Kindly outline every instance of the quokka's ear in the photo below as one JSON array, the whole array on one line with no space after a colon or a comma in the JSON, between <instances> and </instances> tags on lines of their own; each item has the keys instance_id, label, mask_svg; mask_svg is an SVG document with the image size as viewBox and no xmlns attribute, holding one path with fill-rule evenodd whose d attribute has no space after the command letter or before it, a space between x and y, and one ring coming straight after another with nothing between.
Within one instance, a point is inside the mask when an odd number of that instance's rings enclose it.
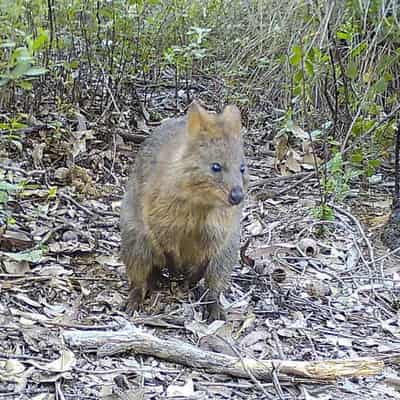
<instances>
[{"instance_id":1,"label":"quokka's ear","mask_svg":"<svg viewBox=\"0 0 400 400\"><path fill-rule=\"evenodd\" d=\"M240 136L241 132L242 125L241 120L241 114L239 108L234 105L227 105L222 113L222 117L225 129L227 133L236 136Z\"/></svg>"},{"instance_id":2,"label":"quokka's ear","mask_svg":"<svg viewBox=\"0 0 400 400\"><path fill-rule=\"evenodd\" d=\"M199 135L202 131L206 130L210 123L210 115L197 101L193 101L189 107L188 111L187 124L187 129L190 136L195 136Z\"/></svg>"}]
</instances>

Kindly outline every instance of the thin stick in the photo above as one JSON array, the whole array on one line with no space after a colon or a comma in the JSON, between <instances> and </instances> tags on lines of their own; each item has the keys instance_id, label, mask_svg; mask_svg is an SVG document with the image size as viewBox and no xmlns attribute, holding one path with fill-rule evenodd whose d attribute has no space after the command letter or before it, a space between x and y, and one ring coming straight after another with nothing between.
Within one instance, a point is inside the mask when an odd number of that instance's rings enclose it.
<instances>
[{"instance_id":1,"label":"thin stick","mask_svg":"<svg viewBox=\"0 0 400 400\"><path fill-rule=\"evenodd\" d=\"M353 141L353 143L346 148L342 153L343 154L347 153L351 150L356 146L369 135L371 134L382 125L386 122L394 117L396 113L400 110L400 103L396 108L385 117L374 125L363 134Z\"/></svg>"},{"instance_id":2,"label":"thin stick","mask_svg":"<svg viewBox=\"0 0 400 400\"><path fill-rule=\"evenodd\" d=\"M395 185L393 201L393 208L398 208L400 205L400 120L398 123L396 136L395 153Z\"/></svg>"},{"instance_id":3,"label":"thin stick","mask_svg":"<svg viewBox=\"0 0 400 400\"><path fill-rule=\"evenodd\" d=\"M298 178L302 178L306 176L309 176L311 174L308 172L301 172L296 174L285 176L279 176L268 178L260 179L256 181L249 184L249 188L251 188L263 185L268 183L282 181L293 180Z\"/></svg>"}]
</instances>

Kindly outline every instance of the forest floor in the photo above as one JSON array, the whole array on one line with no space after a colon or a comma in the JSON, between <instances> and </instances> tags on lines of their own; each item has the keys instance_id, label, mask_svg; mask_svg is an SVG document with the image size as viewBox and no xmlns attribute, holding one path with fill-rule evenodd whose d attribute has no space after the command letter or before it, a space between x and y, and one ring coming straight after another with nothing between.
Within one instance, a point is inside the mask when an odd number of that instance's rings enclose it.
<instances>
[{"instance_id":1,"label":"forest floor","mask_svg":"<svg viewBox=\"0 0 400 400\"><path fill-rule=\"evenodd\" d=\"M150 115L174 116L175 92L161 89L141 109L132 107L131 114L119 112L112 96L107 109L93 118L90 110L69 109L62 114L53 103L43 104L24 129L0 133L0 201L1 207L0 250L0 399L305 399L363 399L399 399L400 373L396 358L400 356L400 326L398 317L400 285L399 259L387 251L380 239L380 232L390 210L393 175L383 169L381 178L368 185L355 181L347 199L334 209L335 219L331 222L318 222L311 213L319 198L318 182L311 167L307 164L304 137L298 136L285 156L278 160L270 139L276 132L272 114L270 126L246 131L246 150L251 181L242 221L242 252L233 273L233 284L224 299L229 308L227 322L208 324L204 320L204 308L190 292L161 290L148 301L146 309L132 318L126 315L122 306L127 296L128 285L125 270L119 259L119 207L129 169L140 143L153 127L146 118ZM66 333L89 330L107 333L119 330L126 320L159 338L175 338L208 350L258 359L301 360L351 359L361 357L375 357L385 361L384 372L377 376L341 379L327 382L310 378L283 378L277 370L272 381L215 374L126 350L121 353L102 355L91 349L74 346L66 339ZM211 106L212 94L196 93Z\"/></svg>"}]
</instances>

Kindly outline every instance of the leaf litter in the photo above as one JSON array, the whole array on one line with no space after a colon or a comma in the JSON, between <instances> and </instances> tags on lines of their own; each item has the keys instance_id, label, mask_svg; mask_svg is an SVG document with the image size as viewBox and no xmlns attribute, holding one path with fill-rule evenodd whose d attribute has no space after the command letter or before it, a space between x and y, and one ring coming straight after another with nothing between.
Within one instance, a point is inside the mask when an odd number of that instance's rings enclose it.
<instances>
[{"instance_id":1,"label":"leaf litter","mask_svg":"<svg viewBox=\"0 0 400 400\"><path fill-rule=\"evenodd\" d=\"M314 158L308 136L301 128L294 126L274 137L275 155L271 157L271 146L253 145L259 133L246 137L246 148L251 149L248 159L253 182L243 215L241 260L234 269L232 287L221 300L228 312L228 321L204 322L203 307L191 293L162 289L147 301L146 310L133 317L133 322L160 337L175 337L210 351L259 359L314 360L370 356L386 359L385 375L376 377L341 380L328 384L311 380L280 381L279 370L272 382L262 382L261 387L251 380L209 373L130 352L104 357L70 348L64 341L62 333L76 329L95 329L110 334L128 318L122 307L128 288L125 270L118 257L119 242L118 217L121 196L137 144L148 131L148 118L141 120L137 137L122 122L114 132L100 120L92 124L78 109L73 121L54 111L35 118L50 125L54 116L60 125L60 136L49 130L20 135L17 153L11 145L0 160L1 221L7 221L0 230L0 398L63 399L257 399L262 398L307 399L400 399L398 358L400 346L399 302L400 278L397 257L387 254L371 221L370 215L380 214L391 205L379 182L370 191L370 200L362 202L362 210L354 197L346 201L347 214L335 208L335 220L329 223L316 222L310 209L318 201L315 176L282 196L260 200L259 195L271 189L278 192L293 183L290 179L302 179ZM154 100L146 106L166 116L165 104ZM173 93L166 92L164 97L173 104ZM368 225L357 225L359 219Z\"/></svg>"}]
</instances>

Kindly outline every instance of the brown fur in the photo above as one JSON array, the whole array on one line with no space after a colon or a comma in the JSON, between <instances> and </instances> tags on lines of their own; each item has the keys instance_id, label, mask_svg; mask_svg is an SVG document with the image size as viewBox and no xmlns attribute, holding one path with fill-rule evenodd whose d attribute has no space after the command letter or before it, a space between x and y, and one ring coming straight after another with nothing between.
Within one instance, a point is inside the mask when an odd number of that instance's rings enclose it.
<instances>
[{"instance_id":1,"label":"brown fur","mask_svg":"<svg viewBox=\"0 0 400 400\"><path fill-rule=\"evenodd\" d=\"M185 118L173 119L162 124L146 142L138 154L133 170L128 182L121 210L121 257L126 265L131 288L127 306L131 310L137 309L147 293L154 289L164 267L168 267L171 272L182 272L189 283L195 283L204 277L209 290L209 299L214 302L211 308L211 318L220 318L219 294L229 286L232 267L236 260L239 243L241 204L232 206L229 201L229 195L233 187L247 189L247 172L241 174L240 166L244 161L240 115L239 110L234 106L227 106L222 114L210 114L194 101ZM218 162L224 170L216 173L211 170L211 164Z\"/></svg>"}]
</instances>

